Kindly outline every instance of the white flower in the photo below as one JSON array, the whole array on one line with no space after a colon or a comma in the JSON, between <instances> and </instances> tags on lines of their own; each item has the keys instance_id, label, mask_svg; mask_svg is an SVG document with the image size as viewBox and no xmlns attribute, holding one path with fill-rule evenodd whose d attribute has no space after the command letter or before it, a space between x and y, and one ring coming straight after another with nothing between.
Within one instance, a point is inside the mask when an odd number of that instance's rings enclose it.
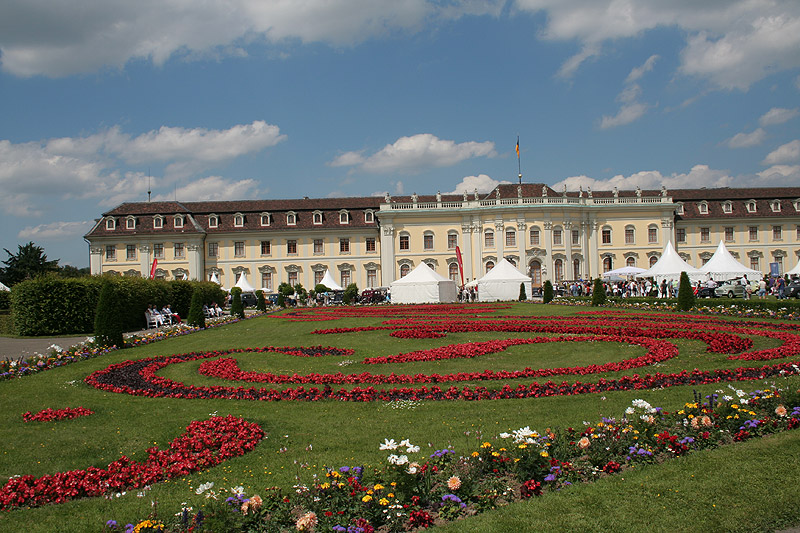
<instances>
[{"instance_id":1,"label":"white flower","mask_svg":"<svg viewBox=\"0 0 800 533\"><path fill-rule=\"evenodd\" d=\"M397 460L396 464L399 465L407 464L409 461L407 456L405 455L401 455Z\"/></svg>"},{"instance_id":2,"label":"white flower","mask_svg":"<svg viewBox=\"0 0 800 533\"><path fill-rule=\"evenodd\" d=\"M631 415L635 413L635 408L632 407L628 407L625 411L625 412L627 415Z\"/></svg>"},{"instance_id":3,"label":"white flower","mask_svg":"<svg viewBox=\"0 0 800 533\"><path fill-rule=\"evenodd\" d=\"M208 482L202 484L197 488L195 492L199 495L204 493L206 491L213 488L214 486L214 482Z\"/></svg>"},{"instance_id":4,"label":"white flower","mask_svg":"<svg viewBox=\"0 0 800 533\"><path fill-rule=\"evenodd\" d=\"M380 450L393 450L397 448L398 446L394 439L385 439L384 443L380 445Z\"/></svg>"},{"instance_id":5,"label":"white flower","mask_svg":"<svg viewBox=\"0 0 800 533\"><path fill-rule=\"evenodd\" d=\"M510 435L512 434L506 433L504 432L499 435L500 438L506 439L512 436Z\"/></svg>"},{"instance_id":6,"label":"white flower","mask_svg":"<svg viewBox=\"0 0 800 533\"><path fill-rule=\"evenodd\" d=\"M407 453L416 453L420 451L420 446L410 445L407 447Z\"/></svg>"},{"instance_id":7,"label":"white flower","mask_svg":"<svg viewBox=\"0 0 800 533\"><path fill-rule=\"evenodd\" d=\"M238 495L242 495L246 492L243 486L238 486L230 488L230 492L238 496Z\"/></svg>"},{"instance_id":8,"label":"white flower","mask_svg":"<svg viewBox=\"0 0 800 533\"><path fill-rule=\"evenodd\" d=\"M408 447L412 446L409 439L403 439L399 444L400 447Z\"/></svg>"}]
</instances>

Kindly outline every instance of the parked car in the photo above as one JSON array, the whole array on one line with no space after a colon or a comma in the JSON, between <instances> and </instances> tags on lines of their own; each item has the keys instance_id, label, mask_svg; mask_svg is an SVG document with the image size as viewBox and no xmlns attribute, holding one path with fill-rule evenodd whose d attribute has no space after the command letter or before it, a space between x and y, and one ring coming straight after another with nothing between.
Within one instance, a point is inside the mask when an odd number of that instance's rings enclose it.
<instances>
[{"instance_id":1,"label":"parked car","mask_svg":"<svg viewBox=\"0 0 800 533\"><path fill-rule=\"evenodd\" d=\"M241 293L241 300L243 307L255 307L257 303L257 298L255 294L251 292Z\"/></svg>"},{"instance_id":2,"label":"parked car","mask_svg":"<svg viewBox=\"0 0 800 533\"><path fill-rule=\"evenodd\" d=\"M793 297L796 298L800 298L800 279L794 279L787 285L784 293L787 298Z\"/></svg>"},{"instance_id":3,"label":"parked car","mask_svg":"<svg viewBox=\"0 0 800 533\"><path fill-rule=\"evenodd\" d=\"M717 297L715 290L704 286L698 288L695 296L698 298L713 298Z\"/></svg>"},{"instance_id":4,"label":"parked car","mask_svg":"<svg viewBox=\"0 0 800 533\"><path fill-rule=\"evenodd\" d=\"M728 280L721 283L716 287L715 291L717 297L721 297L736 298L736 297L743 298L745 293L745 287L741 283L740 279L736 279L732 280Z\"/></svg>"}]
</instances>

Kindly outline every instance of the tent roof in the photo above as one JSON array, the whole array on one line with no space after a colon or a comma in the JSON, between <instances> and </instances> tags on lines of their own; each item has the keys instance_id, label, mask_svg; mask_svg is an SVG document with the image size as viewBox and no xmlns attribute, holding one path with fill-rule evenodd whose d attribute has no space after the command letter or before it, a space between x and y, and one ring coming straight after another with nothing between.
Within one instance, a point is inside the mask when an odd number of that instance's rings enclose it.
<instances>
[{"instance_id":1,"label":"tent roof","mask_svg":"<svg viewBox=\"0 0 800 533\"><path fill-rule=\"evenodd\" d=\"M623 267L606 272L601 277L626 276L631 276L642 273L647 270L639 267L629 266Z\"/></svg>"},{"instance_id":2,"label":"tent roof","mask_svg":"<svg viewBox=\"0 0 800 533\"><path fill-rule=\"evenodd\" d=\"M791 276L800 275L800 259L797 264L794 268L789 271L785 273Z\"/></svg>"},{"instance_id":3,"label":"tent roof","mask_svg":"<svg viewBox=\"0 0 800 533\"><path fill-rule=\"evenodd\" d=\"M212 272L210 281L215 282L213 283L221 284L218 277L217 272Z\"/></svg>"},{"instance_id":4,"label":"tent roof","mask_svg":"<svg viewBox=\"0 0 800 533\"><path fill-rule=\"evenodd\" d=\"M760 277L762 273L747 267L735 259L726 248L724 242L720 241L716 251L706 264L698 270L712 277L723 277L726 279L748 275L752 276L756 275Z\"/></svg>"},{"instance_id":5,"label":"tent roof","mask_svg":"<svg viewBox=\"0 0 800 533\"><path fill-rule=\"evenodd\" d=\"M421 262L417 267L404 277L394 281L391 285L399 285L431 282L435 281L438 282L443 281L452 282L451 280L437 273L433 270L425 263Z\"/></svg>"},{"instance_id":6,"label":"tent roof","mask_svg":"<svg viewBox=\"0 0 800 533\"><path fill-rule=\"evenodd\" d=\"M343 290L343 288L335 281L331 275L329 270L326 271L320 283L325 286L331 290Z\"/></svg>"},{"instance_id":7,"label":"tent roof","mask_svg":"<svg viewBox=\"0 0 800 533\"><path fill-rule=\"evenodd\" d=\"M239 287L244 292L254 292L255 288L248 282L245 272L242 272L239 279L235 285L235 287Z\"/></svg>"},{"instance_id":8,"label":"tent roof","mask_svg":"<svg viewBox=\"0 0 800 533\"><path fill-rule=\"evenodd\" d=\"M10 291L10 288L1 282L0 283L0 291Z\"/></svg>"},{"instance_id":9,"label":"tent roof","mask_svg":"<svg viewBox=\"0 0 800 533\"><path fill-rule=\"evenodd\" d=\"M502 258L491 270L478 280L478 282L491 281L531 281L531 278L521 272L506 259Z\"/></svg>"},{"instance_id":10,"label":"tent roof","mask_svg":"<svg viewBox=\"0 0 800 533\"><path fill-rule=\"evenodd\" d=\"M671 241L668 241L660 258L651 268L635 276L638 278L645 278L649 277L660 278L679 277L680 273L685 271L691 277L698 278L702 276L702 272L690 265L679 256L675 250Z\"/></svg>"}]
</instances>

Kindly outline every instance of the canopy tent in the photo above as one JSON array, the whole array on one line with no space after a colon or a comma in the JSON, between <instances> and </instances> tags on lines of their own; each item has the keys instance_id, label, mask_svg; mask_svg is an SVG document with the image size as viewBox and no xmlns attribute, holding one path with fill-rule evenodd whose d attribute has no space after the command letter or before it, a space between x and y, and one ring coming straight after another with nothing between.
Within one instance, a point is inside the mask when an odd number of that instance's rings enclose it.
<instances>
[{"instance_id":1,"label":"canopy tent","mask_svg":"<svg viewBox=\"0 0 800 533\"><path fill-rule=\"evenodd\" d=\"M406 276L393 282L390 286L392 303L435 303L454 302L456 298L456 285L453 281L438 274L423 262Z\"/></svg>"},{"instance_id":2,"label":"canopy tent","mask_svg":"<svg viewBox=\"0 0 800 533\"><path fill-rule=\"evenodd\" d=\"M10 291L10 288L6 286L6 285L1 282L0 283L0 291Z\"/></svg>"},{"instance_id":3,"label":"canopy tent","mask_svg":"<svg viewBox=\"0 0 800 533\"><path fill-rule=\"evenodd\" d=\"M646 271L646 269L638 267L630 266L626 266L606 272L601 276L604 278L624 277L637 275Z\"/></svg>"},{"instance_id":4,"label":"canopy tent","mask_svg":"<svg viewBox=\"0 0 800 533\"><path fill-rule=\"evenodd\" d=\"M532 295L531 284L531 278L523 274L517 269L506 259L502 258L493 268L477 281L478 295L479 301L518 300L520 293L520 283L524 284L527 297Z\"/></svg>"},{"instance_id":5,"label":"canopy tent","mask_svg":"<svg viewBox=\"0 0 800 533\"><path fill-rule=\"evenodd\" d=\"M705 265L702 266L699 270L708 277L714 278L717 280L726 280L741 277L745 275L750 276L751 280L761 278L762 274L761 272L747 267L735 259L726 248L724 242L720 241L718 246L714 254Z\"/></svg>"},{"instance_id":6,"label":"canopy tent","mask_svg":"<svg viewBox=\"0 0 800 533\"><path fill-rule=\"evenodd\" d=\"M344 290L332 277L329 270L326 271L320 283L325 286L329 289L335 291L339 291Z\"/></svg>"},{"instance_id":7,"label":"canopy tent","mask_svg":"<svg viewBox=\"0 0 800 533\"><path fill-rule=\"evenodd\" d=\"M658 284L663 280L679 280L681 272L686 272L689 277L692 281L703 279L704 275L701 271L691 266L678 255L670 241L668 241L660 258L650 269L635 275L636 278L653 278Z\"/></svg>"},{"instance_id":8,"label":"canopy tent","mask_svg":"<svg viewBox=\"0 0 800 533\"><path fill-rule=\"evenodd\" d=\"M786 272L785 274L789 275L790 277L795 276L800 276L800 260L799 260L796 266L792 269Z\"/></svg>"},{"instance_id":9,"label":"canopy tent","mask_svg":"<svg viewBox=\"0 0 800 533\"><path fill-rule=\"evenodd\" d=\"M243 292L254 292L256 289L248 282L245 271L241 273L235 287L239 287Z\"/></svg>"},{"instance_id":10,"label":"canopy tent","mask_svg":"<svg viewBox=\"0 0 800 533\"><path fill-rule=\"evenodd\" d=\"M217 272L212 272L211 276L210 281L221 285L221 284L218 277Z\"/></svg>"}]
</instances>

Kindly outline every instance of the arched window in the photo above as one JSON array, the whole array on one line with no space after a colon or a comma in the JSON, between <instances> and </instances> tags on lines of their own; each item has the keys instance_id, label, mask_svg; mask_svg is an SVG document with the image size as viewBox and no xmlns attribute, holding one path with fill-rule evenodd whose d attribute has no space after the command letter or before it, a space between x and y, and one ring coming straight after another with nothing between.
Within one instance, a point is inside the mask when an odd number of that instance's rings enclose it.
<instances>
[{"instance_id":1,"label":"arched window","mask_svg":"<svg viewBox=\"0 0 800 533\"><path fill-rule=\"evenodd\" d=\"M541 263L537 260L532 260L529 264L529 275L532 279L532 285L537 287L541 286L542 282L541 277Z\"/></svg>"},{"instance_id":2,"label":"arched window","mask_svg":"<svg viewBox=\"0 0 800 533\"><path fill-rule=\"evenodd\" d=\"M374 212L369 210L365 212L365 223L373 223L374 221Z\"/></svg>"},{"instance_id":3,"label":"arched window","mask_svg":"<svg viewBox=\"0 0 800 533\"><path fill-rule=\"evenodd\" d=\"M604 273L609 271L613 269L611 257L605 257L603 260L603 271Z\"/></svg>"},{"instance_id":4,"label":"arched window","mask_svg":"<svg viewBox=\"0 0 800 533\"><path fill-rule=\"evenodd\" d=\"M485 267L485 273L487 273L491 271L494 267L495 265L493 261L487 261Z\"/></svg>"},{"instance_id":5,"label":"arched window","mask_svg":"<svg viewBox=\"0 0 800 533\"><path fill-rule=\"evenodd\" d=\"M563 281L563 260L559 258L554 261L554 273L555 281Z\"/></svg>"},{"instance_id":6,"label":"arched window","mask_svg":"<svg viewBox=\"0 0 800 533\"><path fill-rule=\"evenodd\" d=\"M626 266L629 267L635 267L635 258L633 257L628 257L626 260Z\"/></svg>"},{"instance_id":7,"label":"arched window","mask_svg":"<svg viewBox=\"0 0 800 533\"><path fill-rule=\"evenodd\" d=\"M261 226L269 226L271 223L271 214L265 212L260 214L260 220Z\"/></svg>"},{"instance_id":8,"label":"arched window","mask_svg":"<svg viewBox=\"0 0 800 533\"><path fill-rule=\"evenodd\" d=\"M340 220L340 224L349 224L349 212L345 210L341 210L339 214Z\"/></svg>"},{"instance_id":9,"label":"arched window","mask_svg":"<svg viewBox=\"0 0 800 533\"><path fill-rule=\"evenodd\" d=\"M580 266L580 260L576 258L573 261L573 279L576 280L581 279Z\"/></svg>"},{"instance_id":10,"label":"arched window","mask_svg":"<svg viewBox=\"0 0 800 533\"><path fill-rule=\"evenodd\" d=\"M456 263L451 263L449 266L448 271L450 281L451 280L457 284L459 283L459 273L458 264Z\"/></svg>"},{"instance_id":11,"label":"arched window","mask_svg":"<svg viewBox=\"0 0 800 533\"><path fill-rule=\"evenodd\" d=\"M315 211L313 214L313 224L316 225L321 225L323 222L323 215L321 211Z\"/></svg>"},{"instance_id":12,"label":"arched window","mask_svg":"<svg viewBox=\"0 0 800 533\"><path fill-rule=\"evenodd\" d=\"M402 264L400 268L400 276L401 278L407 276L410 271L410 266L407 264Z\"/></svg>"},{"instance_id":13,"label":"arched window","mask_svg":"<svg viewBox=\"0 0 800 533\"><path fill-rule=\"evenodd\" d=\"M511 265L516 267L516 262L515 260L511 258L507 258L507 260Z\"/></svg>"},{"instance_id":14,"label":"arched window","mask_svg":"<svg viewBox=\"0 0 800 533\"><path fill-rule=\"evenodd\" d=\"M244 225L244 215L240 214L237 213L234 217L234 226L237 227L243 227Z\"/></svg>"},{"instance_id":15,"label":"arched window","mask_svg":"<svg viewBox=\"0 0 800 533\"><path fill-rule=\"evenodd\" d=\"M649 260L649 266L652 267L655 265L658 260L658 257L656 256L651 256Z\"/></svg>"},{"instance_id":16,"label":"arched window","mask_svg":"<svg viewBox=\"0 0 800 533\"><path fill-rule=\"evenodd\" d=\"M219 219L217 215L210 215L208 220L208 224L209 228L217 228L219 223Z\"/></svg>"},{"instance_id":17,"label":"arched window","mask_svg":"<svg viewBox=\"0 0 800 533\"><path fill-rule=\"evenodd\" d=\"M286 221L287 225L296 225L296 215L294 212L290 212L288 213L287 214Z\"/></svg>"}]
</instances>

